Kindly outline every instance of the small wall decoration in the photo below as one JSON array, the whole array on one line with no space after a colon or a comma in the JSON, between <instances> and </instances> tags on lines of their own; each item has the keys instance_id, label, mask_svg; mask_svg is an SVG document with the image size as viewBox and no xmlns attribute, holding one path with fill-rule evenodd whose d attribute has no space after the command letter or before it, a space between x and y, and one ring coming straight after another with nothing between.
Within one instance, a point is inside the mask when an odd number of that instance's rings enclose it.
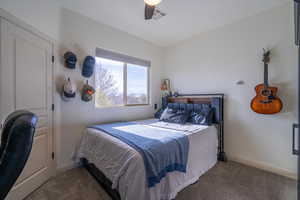
<instances>
[{"instance_id":1,"label":"small wall decoration","mask_svg":"<svg viewBox=\"0 0 300 200\"><path fill-rule=\"evenodd\" d=\"M95 66L95 58L91 56L86 56L86 57L83 63L82 72L82 76L86 77L87 78L91 77L93 74Z\"/></svg>"},{"instance_id":2,"label":"small wall decoration","mask_svg":"<svg viewBox=\"0 0 300 200\"><path fill-rule=\"evenodd\" d=\"M175 91L174 93L173 91L173 96L176 97L180 96L179 95L179 92Z\"/></svg>"},{"instance_id":3,"label":"small wall decoration","mask_svg":"<svg viewBox=\"0 0 300 200\"><path fill-rule=\"evenodd\" d=\"M164 79L162 82L161 87L161 91L163 91L164 95L168 95L172 92L170 91L171 89L170 83L170 79Z\"/></svg>"},{"instance_id":4,"label":"small wall decoration","mask_svg":"<svg viewBox=\"0 0 300 200\"><path fill-rule=\"evenodd\" d=\"M82 95L81 99L86 102L88 102L92 100L93 96L94 92L95 94L95 89L91 86L88 84L88 80L87 80L85 85L83 87L82 91Z\"/></svg>"},{"instance_id":5,"label":"small wall decoration","mask_svg":"<svg viewBox=\"0 0 300 200\"><path fill-rule=\"evenodd\" d=\"M162 81L161 90L164 91L170 91L170 80L169 79L165 79Z\"/></svg>"},{"instance_id":6,"label":"small wall decoration","mask_svg":"<svg viewBox=\"0 0 300 200\"><path fill-rule=\"evenodd\" d=\"M69 51L64 54L65 63L65 67L69 68L70 69L74 69L76 68L77 56L72 52Z\"/></svg>"},{"instance_id":7,"label":"small wall decoration","mask_svg":"<svg viewBox=\"0 0 300 200\"><path fill-rule=\"evenodd\" d=\"M62 89L62 99L65 101L70 101L74 99L75 99L76 95L76 86L70 79L69 77L65 82Z\"/></svg>"}]
</instances>

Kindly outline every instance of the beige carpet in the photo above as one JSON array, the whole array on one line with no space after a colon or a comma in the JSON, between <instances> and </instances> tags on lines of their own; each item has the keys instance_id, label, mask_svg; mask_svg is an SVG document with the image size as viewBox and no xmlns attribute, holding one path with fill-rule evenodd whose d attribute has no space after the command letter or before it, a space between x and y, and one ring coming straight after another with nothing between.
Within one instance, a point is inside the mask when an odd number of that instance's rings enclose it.
<instances>
[{"instance_id":1,"label":"beige carpet","mask_svg":"<svg viewBox=\"0 0 300 200\"><path fill-rule=\"evenodd\" d=\"M260 170L233 162L226 163L219 163L200 178L198 182L188 187L179 193L176 200L296 200L296 181L280 176ZM52 179L45 184L26 198L26 200L110 200L110 198L94 179L90 176L86 170L82 168L78 168L63 173Z\"/></svg>"}]
</instances>

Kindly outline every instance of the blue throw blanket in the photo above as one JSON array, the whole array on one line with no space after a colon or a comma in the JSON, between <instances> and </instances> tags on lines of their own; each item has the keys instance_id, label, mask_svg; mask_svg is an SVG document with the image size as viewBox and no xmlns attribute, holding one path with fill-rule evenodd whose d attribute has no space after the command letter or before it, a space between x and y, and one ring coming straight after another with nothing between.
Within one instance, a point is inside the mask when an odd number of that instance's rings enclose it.
<instances>
[{"instance_id":1,"label":"blue throw blanket","mask_svg":"<svg viewBox=\"0 0 300 200\"><path fill-rule=\"evenodd\" d=\"M97 125L90 127L96 129L100 130L110 135L119 139L127 144L139 152L143 158L146 171L146 175L148 183L148 187L154 187L169 172L178 171L182 172L186 172L188 156L189 146L189 141L187 136L181 132L167 129L160 129L153 127L140 124L133 122L125 122L123 123L115 123L111 124Z\"/></svg>"}]
</instances>

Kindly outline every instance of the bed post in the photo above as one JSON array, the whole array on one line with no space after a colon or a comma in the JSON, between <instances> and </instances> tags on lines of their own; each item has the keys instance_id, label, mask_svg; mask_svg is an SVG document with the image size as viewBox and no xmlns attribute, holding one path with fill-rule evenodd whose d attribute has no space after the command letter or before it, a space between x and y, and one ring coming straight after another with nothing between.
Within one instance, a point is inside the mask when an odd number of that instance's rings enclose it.
<instances>
[{"instance_id":1,"label":"bed post","mask_svg":"<svg viewBox=\"0 0 300 200\"><path fill-rule=\"evenodd\" d=\"M219 142L220 147L218 155L218 160L220 161L227 162L226 152L225 154L224 149L224 94L221 94L221 115L219 127L219 131L220 135Z\"/></svg>"}]
</instances>

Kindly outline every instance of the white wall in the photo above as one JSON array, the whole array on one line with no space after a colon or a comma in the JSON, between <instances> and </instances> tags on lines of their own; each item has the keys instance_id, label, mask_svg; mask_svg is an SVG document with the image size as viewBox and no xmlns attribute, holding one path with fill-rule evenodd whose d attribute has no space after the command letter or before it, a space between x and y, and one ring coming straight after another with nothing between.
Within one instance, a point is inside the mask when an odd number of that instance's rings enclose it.
<instances>
[{"instance_id":1,"label":"white wall","mask_svg":"<svg viewBox=\"0 0 300 200\"><path fill-rule=\"evenodd\" d=\"M216 30L201 34L177 45L169 47L166 53L164 77L170 78L174 89L184 93L222 92L226 94L225 117L225 150L229 157L247 162L261 167L274 168L273 170L284 170L289 173L296 173L296 157L291 154L292 142L292 123L296 123L297 111L297 52L294 44L293 19L293 10L292 3L285 5L246 19L239 22ZM279 95L284 104L284 109L280 114L272 115L259 115L250 110L249 103L255 95L254 87L263 81L262 48L272 48L271 62L269 68L271 85L279 86ZM244 85L235 85L238 80L246 81Z\"/></svg>"},{"instance_id":2,"label":"white wall","mask_svg":"<svg viewBox=\"0 0 300 200\"><path fill-rule=\"evenodd\" d=\"M61 4L59 0L21 0L0 0L0 7L15 16L22 20L28 24L34 27L51 38L55 40L59 40L59 28L61 19L60 18L60 4Z\"/></svg>"},{"instance_id":3,"label":"white wall","mask_svg":"<svg viewBox=\"0 0 300 200\"><path fill-rule=\"evenodd\" d=\"M104 122L123 120L128 120L144 118L153 116L154 111L153 103L159 102L160 98L160 90L162 51L160 48L126 33L96 22L90 19L66 9L63 9L61 32L62 44L59 51L61 59L66 50L71 50L77 54L80 62L89 54L94 56L96 47L102 48L151 61L151 82L150 86L151 94L151 101L152 105L148 106L107 108L103 109L95 108L94 102L87 103L80 100L80 94L78 93L76 100L72 102L64 102L59 99L61 106L61 133L58 141L60 146L59 167L65 167L70 166L73 162L72 158L75 147L79 141L85 127L92 124ZM77 67L75 71L71 70L59 65L57 80L58 90L61 90L61 82L64 77L69 76L76 82L80 90L85 80L81 75L81 67ZM89 82L93 84L94 80L93 77Z\"/></svg>"},{"instance_id":4,"label":"white wall","mask_svg":"<svg viewBox=\"0 0 300 200\"><path fill-rule=\"evenodd\" d=\"M60 2L56 0L28 0L24 1L12 0L0 0L0 7L26 22L52 38L64 42L57 48L60 59L66 49L71 49L77 53L81 61L86 54L93 54L96 47L101 47L152 61L151 84L152 103L160 101L159 86L162 75L162 66L164 70L164 77L171 78L173 87L181 92L223 92L227 94L226 107L226 123L225 150L230 157L241 159L264 166L282 169L292 173L296 172L296 157L291 155L291 124L296 122L297 94L296 88L297 80L296 62L297 58L296 48L293 44L293 13L292 4L286 5L222 28L205 33L174 46L169 47L166 51L140 39L91 20L67 10L61 11ZM154 111L152 106L144 107L113 109L95 109L92 103L81 102L78 97L75 102L68 103L62 102L57 92L55 100L56 100L58 111L61 106L61 115L59 111L57 118L61 125L58 133L58 167L67 167L73 164L72 158L75 147L81 136L82 131L86 125L114 120L133 119L151 116ZM250 99L255 95L253 87L262 81L263 66L261 62L262 47L273 47L273 55L270 67L270 79L272 84L279 87L279 94L284 103L284 111L278 115L264 116L255 114L249 108ZM56 80L58 90L60 90L62 77L69 76L77 81L78 85L82 85L84 80L80 75L80 69L73 71L65 69L61 64L62 60L58 61ZM239 80L245 80L245 85L238 86L234 83ZM164 66L160 63L165 52L166 54Z\"/></svg>"}]
</instances>

